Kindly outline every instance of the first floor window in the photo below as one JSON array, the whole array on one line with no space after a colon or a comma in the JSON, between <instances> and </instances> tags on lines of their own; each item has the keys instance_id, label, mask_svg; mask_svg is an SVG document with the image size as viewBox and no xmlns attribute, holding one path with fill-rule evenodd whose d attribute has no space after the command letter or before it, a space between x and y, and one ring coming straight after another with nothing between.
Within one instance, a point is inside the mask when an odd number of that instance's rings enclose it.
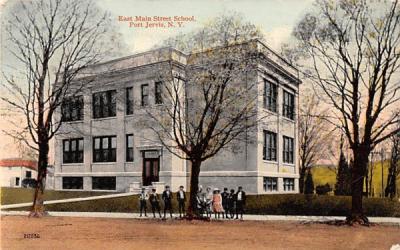
<instances>
[{"instance_id":1,"label":"first floor window","mask_svg":"<svg viewBox=\"0 0 400 250\"><path fill-rule=\"evenodd\" d=\"M95 190L116 190L116 177L92 177L92 189Z\"/></svg>"},{"instance_id":2,"label":"first floor window","mask_svg":"<svg viewBox=\"0 0 400 250\"><path fill-rule=\"evenodd\" d=\"M20 184L20 178L18 177L16 177L15 182L15 186L19 186Z\"/></svg>"},{"instance_id":3,"label":"first floor window","mask_svg":"<svg viewBox=\"0 0 400 250\"><path fill-rule=\"evenodd\" d=\"M62 180L62 188L65 189L83 189L83 177L63 177Z\"/></svg>"},{"instance_id":4,"label":"first floor window","mask_svg":"<svg viewBox=\"0 0 400 250\"><path fill-rule=\"evenodd\" d=\"M83 138L76 138L72 139L69 139L63 140L63 163L83 163L83 151L84 143Z\"/></svg>"},{"instance_id":5,"label":"first floor window","mask_svg":"<svg viewBox=\"0 0 400 250\"><path fill-rule=\"evenodd\" d=\"M116 160L116 136L103 136L99 137L94 137L93 140L93 161L96 162L115 162Z\"/></svg>"},{"instance_id":6,"label":"first floor window","mask_svg":"<svg viewBox=\"0 0 400 250\"><path fill-rule=\"evenodd\" d=\"M277 144L276 137L276 133L269 131L264 131L264 135L263 152L263 159L265 160L274 161L278 160L276 158L276 152Z\"/></svg>"},{"instance_id":7,"label":"first floor window","mask_svg":"<svg viewBox=\"0 0 400 250\"><path fill-rule=\"evenodd\" d=\"M126 135L126 161L129 162L133 162L134 160L133 150L134 148L133 138L133 134L130 134Z\"/></svg>"},{"instance_id":8,"label":"first floor window","mask_svg":"<svg viewBox=\"0 0 400 250\"><path fill-rule=\"evenodd\" d=\"M283 181L284 191L294 191L294 178L283 178Z\"/></svg>"},{"instance_id":9,"label":"first floor window","mask_svg":"<svg viewBox=\"0 0 400 250\"><path fill-rule=\"evenodd\" d=\"M283 162L286 163L293 163L294 161L294 142L293 138L288 137L284 136L283 137Z\"/></svg>"},{"instance_id":10,"label":"first floor window","mask_svg":"<svg viewBox=\"0 0 400 250\"><path fill-rule=\"evenodd\" d=\"M279 178L275 177L264 177L263 185L264 187L264 191L277 191L278 189L278 183L277 179Z\"/></svg>"},{"instance_id":11,"label":"first floor window","mask_svg":"<svg viewBox=\"0 0 400 250\"><path fill-rule=\"evenodd\" d=\"M32 176L32 172L30 171L26 171L26 178L31 178Z\"/></svg>"}]
</instances>

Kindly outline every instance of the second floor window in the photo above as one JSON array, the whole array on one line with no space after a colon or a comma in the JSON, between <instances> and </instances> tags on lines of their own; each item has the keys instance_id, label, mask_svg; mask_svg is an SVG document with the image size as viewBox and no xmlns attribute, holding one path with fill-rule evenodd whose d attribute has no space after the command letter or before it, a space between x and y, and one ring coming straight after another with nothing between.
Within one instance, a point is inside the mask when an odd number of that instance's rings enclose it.
<instances>
[{"instance_id":1,"label":"second floor window","mask_svg":"<svg viewBox=\"0 0 400 250\"><path fill-rule=\"evenodd\" d=\"M78 138L74 139L69 139L63 140L63 163L83 163L83 159L84 143L83 138Z\"/></svg>"},{"instance_id":2,"label":"second floor window","mask_svg":"<svg viewBox=\"0 0 400 250\"><path fill-rule=\"evenodd\" d=\"M294 161L294 142L293 138L288 137L284 136L283 137L283 162L288 163L293 163Z\"/></svg>"},{"instance_id":3,"label":"second floor window","mask_svg":"<svg viewBox=\"0 0 400 250\"><path fill-rule=\"evenodd\" d=\"M126 161L129 162L133 162L134 160L134 151L133 144L134 146L133 139L133 134L129 134L127 135L126 136Z\"/></svg>"},{"instance_id":4,"label":"second floor window","mask_svg":"<svg viewBox=\"0 0 400 250\"><path fill-rule=\"evenodd\" d=\"M93 94L93 116L94 118L98 118L111 117L116 116L116 92L115 90L111 90L109 91L99 92Z\"/></svg>"},{"instance_id":5,"label":"second floor window","mask_svg":"<svg viewBox=\"0 0 400 250\"><path fill-rule=\"evenodd\" d=\"M277 160L276 153L277 148L276 133L275 133L268 131L264 131L264 135L263 152L263 158L264 160L275 161Z\"/></svg>"},{"instance_id":6,"label":"second floor window","mask_svg":"<svg viewBox=\"0 0 400 250\"><path fill-rule=\"evenodd\" d=\"M156 82L155 85L155 103L157 104L161 104L163 103L162 94L162 82Z\"/></svg>"},{"instance_id":7,"label":"second floor window","mask_svg":"<svg viewBox=\"0 0 400 250\"><path fill-rule=\"evenodd\" d=\"M116 160L116 136L102 136L100 137L94 137L93 140L93 162L115 162Z\"/></svg>"},{"instance_id":8,"label":"second floor window","mask_svg":"<svg viewBox=\"0 0 400 250\"><path fill-rule=\"evenodd\" d=\"M128 115L133 114L134 101L133 96L133 87L130 87L126 88L126 114Z\"/></svg>"},{"instance_id":9,"label":"second floor window","mask_svg":"<svg viewBox=\"0 0 400 250\"><path fill-rule=\"evenodd\" d=\"M271 111L276 112L277 110L277 85L268 81L265 80L264 83L264 108L265 108Z\"/></svg>"},{"instance_id":10,"label":"second floor window","mask_svg":"<svg viewBox=\"0 0 400 250\"><path fill-rule=\"evenodd\" d=\"M294 102L294 95L286 91L283 91L283 116L293 120L294 118L295 103Z\"/></svg>"},{"instance_id":11,"label":"second floor window","mask_svg":"<svg viewBox=\"0 0 400 250\"><path fill-rule=\"evenodd\" d=\"M148 98L149 100L148 91L148 84L144 84L142 85L141 86L141 106L147 106L149 101Z\"/></svg>"},{"instance_id":12,"label":"second floor window","mask_svg":"<svg viewBox=\"0 0 400 250\"><path fill-rule=\"evenodd\" d=\"M68 97L63 100L61 107L61 113L62 117L61 118L63 122L76 121L83 120L83 111L84 107L83 96L77 96L75 97Z\"/></svg>"}]
</instances>

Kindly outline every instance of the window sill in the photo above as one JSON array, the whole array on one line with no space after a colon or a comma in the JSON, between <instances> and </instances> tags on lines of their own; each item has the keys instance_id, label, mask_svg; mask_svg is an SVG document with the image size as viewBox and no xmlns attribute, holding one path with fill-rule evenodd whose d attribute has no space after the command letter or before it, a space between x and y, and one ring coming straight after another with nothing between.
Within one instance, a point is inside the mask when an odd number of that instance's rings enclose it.
<instances>
[{"instance_id":1,"label":"window sill","mask_svg":"<svg viewBox=\"0 0 400 250\"><path fill-rule=\"evenodd\" d=\"M114 161L112 162L92 162L92 165L104 165L115 164L118 162Z\"/></svg>"},{"instance_id":2,"label":"window sill","mask_svg":"<svg viewBox=\"0 0 400 250\"><path fill-rule=\"evenodd\" d=\"M293 163L289 163L283 162L283 165L286 166L294 167L296 165Z\"/></svg>"},{"instance_id":3,"label":"window sill","mask_svg":"<svg viewBox=\"0 0 400 250\"><path fill-rule=\"evenodd\" d=\"M278 164L278 162L276 161L271 160L267 160L263 159L263 162L266 163L274 164Z\"/></svg>"},{"instance_id":4,"label":"window sill","mask_svg":"<svg viewBox=\"0 0 400 250\"><path fill-rule=\"evenodd\" d=\"M63 163L60 165L65 166L84 166L84 163L82 162L78 162L80 163Z\"/></svg>"},{"instance_id":5,"label":"window sill","mask_svg":"<svg viewBox=\"0 0 400 250\"><path fill-rule=\"evenodd\" d=\"M74 121L63 121L60 123L67 124L75 124L84 123L84 120L76 120Z\"/></svg>"},{"instance_id":6,"label":"window sill","mask_svg":"<svg viewBox=\"0 0 400 250\"><path fill-rule=\"evenodd\" d=\"M278 112L277 111L273 111L267 108L263 107L262 108L263 111L274 115L278 115Z\"/></svg>"},{"instance_id":7,"label":"window sill","mask_svg":"<svg viewBox=\"0 0 400 250\"><path fill-rule=\"evenodd\" d=\"M92 121L95 121L108 120L116 119L118 117L116 116L111 116L109 117L96 118L92 118Z\"/></svg>"},{"instance_id":8,"label":"window sill","mask_svg":"<svg viewBox=\"0 0 400 250\"><path fill-rule=\"evenodd\" d=\"M282 119L292 123L295 123L296 122L295 119L293 119L286 117L282 115L282 117L281 115Z\"/></svg>"}]
</instances>

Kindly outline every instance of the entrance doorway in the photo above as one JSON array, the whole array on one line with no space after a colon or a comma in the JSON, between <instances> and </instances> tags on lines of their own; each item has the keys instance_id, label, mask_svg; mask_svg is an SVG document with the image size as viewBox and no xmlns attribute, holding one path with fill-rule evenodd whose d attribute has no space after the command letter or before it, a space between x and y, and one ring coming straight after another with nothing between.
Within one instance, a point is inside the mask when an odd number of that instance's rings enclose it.
<instances>
[{"instance_id":1,"label":"entrance doorway","mask_svg":"<svg viewBox=\"0 0 400 250\"><path fill-rule=\"evenodd\" d=\"M142 174L143 180L143 186L149 186L154 182L158 182L159 180L159 167L160 163L159 151L151 150L153 151L144 151L143 154L143 170Z\"/></svg>"}]
</instances>

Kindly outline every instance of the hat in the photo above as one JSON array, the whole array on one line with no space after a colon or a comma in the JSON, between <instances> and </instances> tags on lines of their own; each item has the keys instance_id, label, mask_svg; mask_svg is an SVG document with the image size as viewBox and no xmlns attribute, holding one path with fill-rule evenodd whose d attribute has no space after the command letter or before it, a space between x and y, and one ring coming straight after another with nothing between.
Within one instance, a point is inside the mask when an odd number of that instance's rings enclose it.
<instances>
[{"instance_id":1,"label":"hat","mask_svg":"<svg viewBox=\"0 0 400 250\"><path fill-rule=\"evenodd\" d=\"M213 191L219 191L219 188L214 188Z\"/></svg>"}]
</instances>

